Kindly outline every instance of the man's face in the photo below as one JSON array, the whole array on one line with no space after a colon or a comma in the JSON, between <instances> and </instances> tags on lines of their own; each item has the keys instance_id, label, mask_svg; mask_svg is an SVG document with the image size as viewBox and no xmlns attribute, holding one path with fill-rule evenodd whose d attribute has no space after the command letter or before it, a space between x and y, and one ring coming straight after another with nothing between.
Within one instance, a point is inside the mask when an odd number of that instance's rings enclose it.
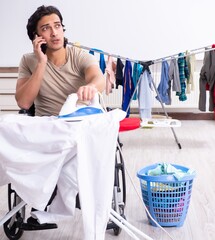
<instances>
[{"instance_id":1,"label":"man's face","mask_svg":"<svg viewBox=\"0 0 215 240\"><path fill-rule=\"evenodd\" d=\"M47 43L47 47L52 50L58 50L62 48L64 44L64 34L63 27L59 18L58 15L54 14L53 14L42 17L38 22L37 27L37 34L45 39Z\"/></svg>"}]
</instances>

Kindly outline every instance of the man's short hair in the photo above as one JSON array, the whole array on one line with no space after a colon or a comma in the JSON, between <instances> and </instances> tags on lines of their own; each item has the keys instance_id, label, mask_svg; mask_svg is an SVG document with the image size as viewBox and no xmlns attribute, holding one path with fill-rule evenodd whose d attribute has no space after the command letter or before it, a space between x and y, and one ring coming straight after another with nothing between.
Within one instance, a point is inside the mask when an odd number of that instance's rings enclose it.
<instances>
[{"instance_id":1,"label":"man's short hair","mask_svg":"<svg viewBox=\"0 0 215 240\"><path fill-rule=\"evenodd\" d=\"M56 7L52 6L45 6L43 5L37 8L37 9L31 16L28 20L27 27L26 25L27 31L27 33L31 41L33 41L35 36L38 22L41 18L48 15L55 14L59 16L62 25L64 28L63 22L63 18L60 12ZM65 37L64 41L64 45L68 44L67 43L67 39ZM65 29L64 30L65 32Z\"/></svg>"}]
</instances>

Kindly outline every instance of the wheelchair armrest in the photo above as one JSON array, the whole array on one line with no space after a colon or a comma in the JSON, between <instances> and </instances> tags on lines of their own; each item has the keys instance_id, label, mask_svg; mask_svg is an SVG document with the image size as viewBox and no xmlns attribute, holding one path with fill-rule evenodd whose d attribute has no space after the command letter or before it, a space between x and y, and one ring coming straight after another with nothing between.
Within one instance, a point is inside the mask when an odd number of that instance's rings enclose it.
<instances>
[{"instance_id":1,"label":"wheelchair armrest","mask_svg":"<svg viewBox=\"0 0 215 240\"><path fill-rule=\"evenodd\" d=\"M20 109L18 113L20 114L24 114L30 116L35 116L35 108L34 104L28 109Z\"/></svg>"}]
</instances>

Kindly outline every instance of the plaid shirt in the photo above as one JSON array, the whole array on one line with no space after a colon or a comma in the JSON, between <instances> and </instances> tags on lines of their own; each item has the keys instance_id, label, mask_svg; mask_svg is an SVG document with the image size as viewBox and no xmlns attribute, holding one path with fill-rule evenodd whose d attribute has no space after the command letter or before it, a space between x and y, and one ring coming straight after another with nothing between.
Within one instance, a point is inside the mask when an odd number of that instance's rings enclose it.
<instances>
[{"instance_id":1,"label":"plaid shirt","mask_svg":"<svg viewBox=\"0 0 215 240\"><path fill-rule=\"evenodd\" d=\"M187 100L186 91L186 79L189 78L189 70L186 60L186 58L182 56L184 55L183 53L179 53L178 63L179 75L181 87L181 92L179 93L178 91L177 95L179 96L179 100L182 101L183 101Z\"/></svg>"}]
</instances>

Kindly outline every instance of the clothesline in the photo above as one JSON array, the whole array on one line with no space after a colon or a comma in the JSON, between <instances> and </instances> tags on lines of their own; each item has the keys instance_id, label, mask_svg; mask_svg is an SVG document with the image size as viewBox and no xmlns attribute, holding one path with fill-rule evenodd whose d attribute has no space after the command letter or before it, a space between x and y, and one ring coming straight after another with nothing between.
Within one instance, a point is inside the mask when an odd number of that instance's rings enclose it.
<instances>
[{"instance_id":1,"label":"clothesline","mask_svg":"<svg viewBox=\"0 0 215 240\"><path fill-rule=\"evenodd\" d=\"M128 61L139 63L139 61L137 60L132 59L125 57L115 54L111 54L107 52L99 50L92 48L77 44L69 42L67 43L70 45L74 46L87 50L91 51L89 50L91 50L95 52L105 54L103 55L111 56L116 58L120 58L122 61L122 59L125 60L130 60Z\"/></svg>"},{"instance_id":2,"label":"clothesline","mask_svg":"<svg viewBox=\"0 0 215 240\"><path fill-rule=\"evenodd\" d=\"M211 45L199 48L190 50L188 50L188 53L184 52L182 52L183 54L184 55L180 56L177 54L175 54L167 56L153 60L148 61L144 61L136 60L126 57L115 54L112 54L107 52L92 48L88 47L75 43L68 42L68 44L74 46L87 50L91 50L95 52L105 54L103 55L111 56L115 58L119 58L122 60L127 60L135 63L139 63L143 65L145 64L143 63L148 63L148 65L156 64L161 62L165 59L166 60L173 58L177 58L176 59L188 56L202 53L214 50L214 48L212 48L212 43ZM204 50L201 50L202 49Z\"/></svg>"},{"instance_id":3,"label":"clothesline","mask_svg":"<svg viewBox=\"0 0 215 240\"><path fill-rule=\"evenodd\" d=\"M142 61L134 60L129 58L114 54L109 54L111 53L101 51L77 44L71 43L67 43L70 45L74 46L87 50L91 50L99 53L103 53L105 55L111 56L117 58L123 59L124 60L128 60L132 62L138 63L144 66L144 71L149 68L150 65L153 64L153 61ZM139 77L139 79L134 90L129 102L129 103L127 107L126 111L127 113L130 106L130 104L133 98L135 93L136 93L137 87L139 84L141 79ZM173 128L171 127L172 132L174 136L176 142L179 148L180 149L181 149L181 145L178 140L175 132ZM155 83L152 78L152 84L160 100L160 95L156 87ZM165 114L166 118L168 118L168 115L166 110L162 101L160 101L160 103Z\"/></svg>"},{"instance_id":4,"label":"clothesline","mask_svg":"<svg viewBox=\"0 0 215 240\"><path fill-rule=\"evenodd\" d=\"M167 60L174 58L178 59L179 58L185 57L198 54L214 50L215 49L210 46L205 46L207 47L202 47L197 49L189 50L188 49L188 53L184 52L183 55L180 56L177 54L170 55L162 58L159 58L155 60L153 60L154 65L155 64L163 61L164 59ZM204 49L200 51L199 51L200 49Z\"/></svg>"}]
</instances>

